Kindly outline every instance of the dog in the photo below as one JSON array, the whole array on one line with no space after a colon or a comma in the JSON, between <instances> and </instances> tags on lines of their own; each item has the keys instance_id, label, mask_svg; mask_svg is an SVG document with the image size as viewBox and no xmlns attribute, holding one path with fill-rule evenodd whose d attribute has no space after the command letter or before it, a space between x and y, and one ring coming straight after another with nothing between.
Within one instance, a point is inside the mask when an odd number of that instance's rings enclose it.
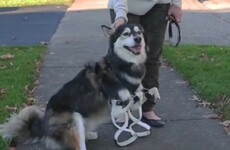
<instances>
[{"instance_id":1,"label":"dog","mask_svg":"<svg viewBox=\"0 0 230 150\"><path fill-rule=\"evenodd\" d=\"M145 67L145 62L147 58L147 54L148 48L147 43L148 41L144 33L144 32L143 28L139 25L133 24L128 24L120 26L115 30L115 33L111 28L104 26L103 25L104 30L110 37L109 51L108 52L107 58L110 62L113 74L119 79L119 80L129 91L128 95L139 95L141 94L144 87L142 85L142 81L145 75L146 70ZM125 94L120 94L123 95Z\"/></svg>"},{"instance_id":2,"label":"dog","mask_svg":"<svg viewBox=\"0 0 230 150\"><path fill-rule=\"evenodd\" d=\"M109 53L99 61L86 65L78 74L75 78L68 82L55 94L51 97L44 112L37 106L28 106L21 110L18 114L14 114L4 123L0 127L0 133L4 139L12 139L18 143L31 143L39 141L43 143L48 150L86 150L86 139L97 139L97 133L93 132L100 124L104 122L106 118L110 116L110 104L111 100L130 101L132 96L143 89L141 82L145 74L146 46L145 40L142 28L140 26L132 24L119 26L114 32L110 27L103 27L104 31L111 36L109 49Z\"/></svg>"}]
</instances>

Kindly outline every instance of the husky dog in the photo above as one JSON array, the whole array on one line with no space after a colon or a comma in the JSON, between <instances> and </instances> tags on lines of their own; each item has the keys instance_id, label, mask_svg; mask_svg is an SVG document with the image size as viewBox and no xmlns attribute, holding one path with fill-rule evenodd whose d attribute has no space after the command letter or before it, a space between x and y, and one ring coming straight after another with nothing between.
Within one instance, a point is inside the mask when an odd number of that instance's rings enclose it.
<instances>
[{"instance_id":1,"label":"husky dog","mask_svg":"<svg viewBox=\"0 0 230 150\"><path fill-rule=\"evenodd\" d=\"M142 84L142 79L144 78L145 72L145 65L147 48L146 43L147 41L144 35L143 28L134 24L126 24L128 25L123 25L118 27L114 33L113 33L112 29L107 28L107 33L110 34L110 43L109 52L107 56L111 66L113 74L117 77L122 84L128 89L131 95L133 95L143 89Z\"/></svg>"},{"instance_id":2,"label":"husky dog","mask_svg":"<svg viewBox=\"0 0 230 150\"><path fill-rule=\"evenodd\" d=\"M109 115L108 109L109 99L117 99L126 100L130 97L120 97L118 92L124 89L123 85L116 78L111 71L110 67L105 58L102 59L102 60L92 64L87 65L75 78L64 85L57 93L52 96L47 105L44 114L38 106L29 106L23 109L17 114L13 114L4 124L0 125L0 133L3 138L10 139L12 138L17 143L31 143L39 141L43 142L45 146L48 150L86 150L85 142L86 138L91 139L97 138L97 133L92 132L96 126L104 121L105 117Z\"/></svg>"},{"instance_id":3,"label":"husky dog","mask_svg":"<svg viewBox=\"0 0 230 150\"><path fill-rule=\"evenodd\" d=\"M105 28L106 31L111 35L110 50L109 54L101 60L95 63L90 64L80 71L78 75L72 80L68 82L55 94L51 97L44 112L38 106L29 106L23 109L17 114L13 114L4 124L0 125L0 133L4 139L12 139L18 143L30 143L40 141L44 144L47 149L52 150L86 150L85 139L97 139L97 134L93 132L95 128L102 123L106 117L110 115L109 109L110 101L114 99L124 101L130 100L132 95L137 91L142 88L141 83L145 73L144 63L146 59L146 47L142 29L136 25L122 25L116 29L115 33L111 33L111 29Z\"/></svg>"}]
</instances>

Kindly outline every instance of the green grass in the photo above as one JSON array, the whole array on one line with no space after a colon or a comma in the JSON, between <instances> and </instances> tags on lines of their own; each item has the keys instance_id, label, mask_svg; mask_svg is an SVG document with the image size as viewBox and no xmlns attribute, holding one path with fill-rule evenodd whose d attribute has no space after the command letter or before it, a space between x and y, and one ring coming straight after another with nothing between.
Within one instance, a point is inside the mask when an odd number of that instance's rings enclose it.
<instances>
[{"instance_id":1,"label":"green grass","mask_svg":"<svg viewBox=\"0 0 230 150\"><path fill-rule=\"evenodd\" d=\"M230 99L230 47L206 46L184 45L177 47L171 47L165 46L164 50L163 55L169 62L183 77L183 78L189 82L191 86L203 100L214 103L218 110L226 119L230 119L230 108L229 103L222 106L223 103Z\"/></svg>"},{"instance_id":2,"label":"green grass","mask_svg":"<svg viewBox=\"0 0 230 150\"><path fill-rule=\"evenodd\" d=\"M38 63L41 59L45 51L46 47L44 46L35 46L31 47L0 47L0 86L0 90L2 90L2 92L0 92L0 122L2 122L9 116L10 112L6 111L6 106L10 106L13 107L18 105L18 106L25 102L28 95L27 94L28 90L25 90L25 86L28 85L29 89L33 89L35 80L36 80L38 72L37 71L38 67ZM5 150L7 145L3 140L0 140L0 148L1 150ZM9 56L13 56L13 58L9 58L5 59L1 58L1 57L6 56L6 54Z\"/></svg>"},{"instance_id":3,"label":"green grass","mask_svg":"<svg viewBox=\"0 0 230 150\"><path fill-rule=\"evenodd\" d=\"M74 1L72 0L0 0L0 7L14 7L29 6L47 5L69 5Z\"/></svg>"}]
</instances>

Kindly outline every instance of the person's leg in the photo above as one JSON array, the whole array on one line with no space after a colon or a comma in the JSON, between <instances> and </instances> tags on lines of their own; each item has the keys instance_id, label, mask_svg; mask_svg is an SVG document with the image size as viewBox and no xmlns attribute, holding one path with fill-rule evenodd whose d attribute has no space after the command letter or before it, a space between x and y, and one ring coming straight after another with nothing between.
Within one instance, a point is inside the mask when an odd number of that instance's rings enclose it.
<instances>
[{"instance_id":1,"label":"person's leg","mask_svg":"<svg viewBox=\"0 0 230 150\"><path fill-rule=\"evenodd\" d=\"M157 4L146 14L140 18L140 22L144 29L147 35L148 43L149 47L149 51L147 55L146 68L146 74L143 81L143 86L146 88L150 88L155 87L159 88L159 83L158 79L159 77L160 57L162 51L162 47L164 40L165 32L167 27L167 23L166 18L169 6L168 4ZM147 100L142 106L142 107L144 114L143 114L146 118L151 119L157 119L155 120L161 119L153 112L153 108L155 104L153 101L151 101Z\"/></svg>"},{"instance_id":2,"label":"person's leg","mask_svg":"<svg viewBox=\"0 0 230 150\"><path fill-rule=\"evenodd\" d=\"M143 19L142 19L143 21L140 23L140 18L145 18L143 17L141 17L137 15L132 14L128 14L127 16L129 21L127 22L129 23L141 24L143 27L145 31L146 32L150 32L147 30L151 25L152 24L147 25L149 24L146 25L147 22L148 24L148 20L144 21L145 20ZM146 116L146 117L151 119L151 118L156 120L160 120L160 116L159 118L154 112L153 109L154 103L150 101L149 101L145 103L144 109L144 113L147 113L143 115ZM110 12L111 22L113 23L115 18L115 14L113 10L110 10ZM161 121L160 123L156 122L155 125L151 125L154 126L160 126L162 125ZM121 122L123 121L122 116L121 119L117 119ZM148 41L151 41L151 39L152 38L148 37L149 40ZM150 58L152 57L149 57L148 60L152 60ZM152 19L151 16L150 19ZM147 87L146 84L145 87ZM152 31L150 30L151 33ZM158 81L158 76L157 79ZM149 34L147 35L149 36ZM150 42L146 42L148 43ZM157 85L156 87L158 87ZM151 113L150 111L151 109ZM162 44L161 45L162 47ZM159 70L159 67L158 68Z\"/></svg>"}]
</instances>

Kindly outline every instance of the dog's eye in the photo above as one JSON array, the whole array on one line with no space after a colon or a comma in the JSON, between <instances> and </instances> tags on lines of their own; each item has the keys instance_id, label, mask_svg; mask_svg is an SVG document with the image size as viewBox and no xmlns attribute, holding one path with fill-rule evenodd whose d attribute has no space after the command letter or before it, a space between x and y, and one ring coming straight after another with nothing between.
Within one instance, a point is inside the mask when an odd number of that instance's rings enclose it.
<instances>
[{"instance_id":1,"label":"dog's eye","mask_svg":"<svg viewBox=\"0 0 230 150\"><path fill-rule=\"evenodd\" d=\"M130 33L126 32L122 34L125 36L129 36L129 34Z\"/></svg>"},{"instance_id":2,"label":"dog's eye","mask_svg":"<svg viewBox=\"0 0 230 150\"><path fill-rule=\"evenodd\" d=\"M137 31L137 35L138 33L140 36L141 32L142 31Z\"/></svg>"}]
</instances>

